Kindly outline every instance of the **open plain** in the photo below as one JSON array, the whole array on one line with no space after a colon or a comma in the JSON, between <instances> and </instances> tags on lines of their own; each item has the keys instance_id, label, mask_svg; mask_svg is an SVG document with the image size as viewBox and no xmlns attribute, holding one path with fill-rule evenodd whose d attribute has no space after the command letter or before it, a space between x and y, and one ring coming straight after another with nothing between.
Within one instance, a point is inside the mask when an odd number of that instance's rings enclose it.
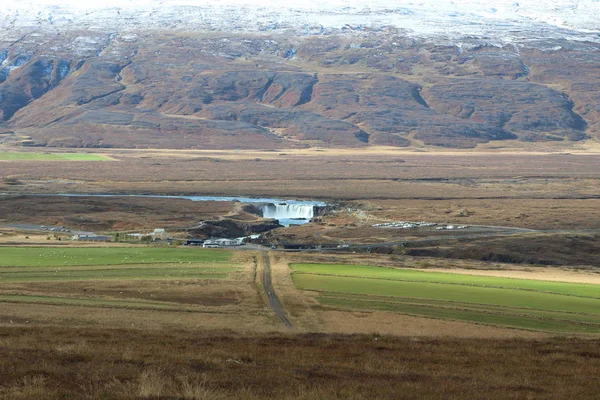
<instances>
[{"instance_id":1,"label":"open plain","mask_svg":"<svg viewBox=\"0 0 600 400\"><path fill-rule=\"evenodd\" d=\"M480 0L419 2L346 0L342 2L219 0L137 1L5 0L0 8L0 400L73 399L206 400L453 399L600 399L600 1L488 2Z\"/></svg>"},{"instance_id":2,"label":"open plain","mask_svg":"<svg viewBox=\"0 0 600 400\"><path fill-rule=\"evenodd\" d=\"M187 249L118 245L97 247L71 246L1 247L3 265L0 272L0 370L2 374L0 397L13 399L62 398L74 395L84 398L281 399L310 399L411 398L415 393L424 398L462 398L486 393L487 398L525 397L562 398L570 396L592 398L596 393L599 368L598 339L598 275L588 272L563 271L562 280L586 279L584 284L545 281L531 271L521 270L519 279L479 277L462 270L463 275L392 268L400 263L386 255L313 255L339 264L295 264L295 260L311 260L311 256L296 253ZM274 315L265 298L275 290L293 327L288 328ZM271 287L261 286L267 256L270 260ZM342 265L349 259L387 267ZM364 280L363 284L334 282L351 277ZM309 284L302 277L318 278Z\"/></svg>"},{"instance_id":3,"label":"open plain","mask_svg":"<svg viewBox=\"0 0 600 400\"><path fill-rule=\"evenodd\" d=\"M410 398L415 389L423 398L508 397L544 398L592 397L597 393L600 279L600 165L594 151L566 152L450 151L382 148L363 152L352 150L240 151L102 150L110 162L38 159L20 155L1 162L0 234L0 319L3 360L0 393L1 397L31 399L43 393L54 399L74 392L86 398L299 399L346 398ZM130 196L143 194L170 195L264 196L320 199L330 204L308 224L270 230L250 244L233 250L185 248L179 245L198 233L203 221L234 221L238 224L260 223L262 216L234 201L193 201L183 198ZM127 236L133 232L147 232L164 227L178 242L144 244ZM92 243L69 240L72 233L48 230L55 226L107 235L112 243ZM413 228L393 227L397 221L420 221L436 224ZM95 197L104 193L125 195L116 197ZM265 374L276 382L266 386ZM284 250L297 245L308 250ZM53 197L56 193L84 195Z\"/></svg>"}]
</instances>

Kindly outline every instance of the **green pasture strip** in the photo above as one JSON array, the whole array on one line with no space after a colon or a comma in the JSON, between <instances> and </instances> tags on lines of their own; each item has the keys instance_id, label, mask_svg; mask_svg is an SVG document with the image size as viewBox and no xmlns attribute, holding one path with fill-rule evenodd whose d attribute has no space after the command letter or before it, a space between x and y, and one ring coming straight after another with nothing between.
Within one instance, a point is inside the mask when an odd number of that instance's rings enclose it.
<instances>
[{"instance_id":1,"label":"green pasture strip","mask_svg":"<svg viewBox=\"0 0 600 400\"><path fill-rule=\"evenodd\" d=\"M239 269L240 267L234 264L197 264L193 263L177 264L169 264L162 263L158 264L136 264L114 265L105 265L77 266L73 265L65 266L52 266L48 267L44 266L18 267L0 267L0 277L4 274L24 273L22 272L30 273L34 272L39 273L53 273L51 272L63 273L73 271L86 271L123 270L144 270L161 269L165 270L170 269L174 270L183 269L197 269L209 273L213 272L217 273L226 272L228 273Z\"/></svg>"},{"instance_id":2,"label":"green pasture strip","mask_svg":"<svg viewBox=\"0 0 600 400\"><path fill-rule=\"evenodd\" d=\"M478 323L483 324L497 325L516 328L546 331L566 333L596 333L600 332L600 326L588 325L558 321L530 318L519 316L482 312L469 310L451 309L422 306L410 304L387 304L383 303L367 304L363 302L328 298L320 300L322 304L338 308L365 309L386 311L418 316Z\"/></svg>"},{"instance_id":3,"label":"green pasture strip","mask_svg":"<svg viewBox=\"0 0 600 400\"><path fill-rule=\"evenodd\" d=\"M124 268L122 269L86 270L81 270L37 272L24 272L4 273L0 274L0 283L4 282L27 281L61 281L84 280L136 279L224 279L228 277L230 272L236 270L235 268L225 269L218 271L207 271L206 269L194 268L138 268L132 269Z\"/></svg>"},{"instance_id":4,"label":"green pasture strip","mask_svg":"<svg viewBox=\"0 0 600 400\"><path fill-rule=\"evenodd\" d=\"M524 308L506 307L487 305L483 305L468 303L438 301L406 298L399 298L365 295L356 295L352 296L327 293L322 291L319 300L323 298L327 299L346 300L350 302L359 302L367 304L373 304L371 303L398 305L407 304L433 307L437 307L495 313L544 319L591 324L597 325L600 330L600 316L598 315L539 310L528 309Z\"/></svg>"},{"instance_id":5,"label":"green pasture strip","mask_svg":"<svg viewBox=\"0 0 600 400\"><path fill-rule=\"evenodd\" d=\"M107 156L96 154L74 153L64 153L59 155L61 158L70 161L113 161L113 159Z\"/></svg>"},{"instance_id":6,"label":"green pasture strip","mask_svg":"<svg viewBox=\"0 0 600 400\"><path fill-rule=\"evenodd\" d=\"M0 152L0 161L111 161L111 158L103 155L98 154L76 153L46 153L24 152Z\"/></svg>"},{"instance_id":7,"label":"green pasture strip","mask_svg":"<svg viewBox=\"0 0 600 400\"><path fill-rule=\"evenodd\" d=\"M519 290L456 285L436 283L412 282L363 278L303 274L293 274L292 278L297 288L308 290L362 294L368 295L373 294L378 295L463 302L467 303L486 304L511 307L532 308L532 309L600 314L600 299L595 299Z\"/></svg>"},{"instance_id":8,"label":"green pasture strip","mask_svg":"<svg viewBox=\"0 0 600 400\"><path fill-rule=\"evenodd\" d=\"M213 249L152 248L110 247L92 248L88 247L80 248L73 247L60 249L45 247L0 247L0 267L20 266L24 267L33 266L102 265L144 264L167 263L199 263L230 262L233 252Z\"/></svg>"},{"instance_id":9,"label":"green pasture strip","mask_svg":"<svg viewBox=\"0 0 600 400\"><path fill-rule=\"evenodd\" d=\"M428 272L405 269L396 269L372 266L329 264L291 264L290 266L294 273L306 273L324 275L332 275L406 281L439 283L512 289L527 290L584 297L600 298L600 285L546 281L511 278L494 277L436 272Z\"/></svg>"},{"instance_id":10,"label":"green pasture strip","mask_svg":"<svg viewBox=\"0 0 600 400\"><path fill-rule=\"evenodd\" d=\"M36 303L53 304L62 304L84 306L124 307L127 308L149 308L172 309L176 310L181 308L180 306L155 302L141 302L125 300L84 299L79 299L59 297L25 295L0 295L0 302Z\"/></svg>"}]
</instances>

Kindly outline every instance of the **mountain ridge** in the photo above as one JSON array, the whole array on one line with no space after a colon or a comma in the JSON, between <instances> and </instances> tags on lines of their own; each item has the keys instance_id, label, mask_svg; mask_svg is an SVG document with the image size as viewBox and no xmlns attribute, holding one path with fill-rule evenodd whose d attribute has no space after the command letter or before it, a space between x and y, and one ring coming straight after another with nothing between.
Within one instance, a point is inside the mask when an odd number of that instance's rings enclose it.
<instances>
[{"instance_id":1,"label":"mountain ridge","mask_svg":"<svg viewBox=\"0 0 600 400\"><path fill-rule=\"evenodd\" d=\"M0 35L0 143L30 146L81 147L250 148L278 148L316 146L361 147L372 145L408 146L417 145L468 148L496 140L575 142L600 135L600 44L587 40L590 32L571 29L566 37L560 37L565 28L548 25L552 34L542 39L543 30L530 37L528 28L516 33L524 35L517 43L499 33L498 37L463 35L458 42L454 38L411 32L401 27L376 25L329 27L320 32L290 32L282 16L280 26L270 30L224 32L199 30L185 23L197 14L170 21L177 25L172 30L153 26L151 18L141 5L131 8L108 8L122 16L104 28L84 26L98 16L83 7L76 10L76 22L64 28L59 19L42 18L46 8L39 9L37 22L26 19L29 11L18 14L16 19L2 19ZM331 21L346 20L349 15L403 15L409 12L398 6L386 9L387 2L377 0L368 8L345 8ZM112 29L124 18L146 12L147 26L131 23ZM250 21L254 16L243 0L227 0L223 9L246 10ZM331 11L307 8L307 13L330 16ZM18 6L27 10L27 0ZM564 0L564 7L575 2Z\"/></svg>"}]
</instances>

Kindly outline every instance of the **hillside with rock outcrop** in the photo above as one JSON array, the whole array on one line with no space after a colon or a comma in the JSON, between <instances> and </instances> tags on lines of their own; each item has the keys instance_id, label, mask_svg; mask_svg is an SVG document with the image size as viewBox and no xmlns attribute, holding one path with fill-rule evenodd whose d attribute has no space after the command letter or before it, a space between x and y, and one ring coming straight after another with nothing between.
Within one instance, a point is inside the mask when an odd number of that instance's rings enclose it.
<instances>
[{"instance_id":1,"label":"hillside with rock outcrop","mask_svg":"<svg viewBox=\"0 0 600 400\"><path fill-rule=\"evenodd\" d=\"M600 137L600 43L557 36L544 39L524 37L515 42L495 41L486 37L464 36L459 43L448 37L422 37L392 26L381 28L358 27L301 33L275 29L252 32L194 31L190 28L167 29L137 25L119 29L60 27L46 23L14 25L0 34L0 143L11 145L86 148L130 148L267 149L304 147L427 146L470 148L493 141L538 142L556 141L573 142Z\"/></svg>"}]
</instances>

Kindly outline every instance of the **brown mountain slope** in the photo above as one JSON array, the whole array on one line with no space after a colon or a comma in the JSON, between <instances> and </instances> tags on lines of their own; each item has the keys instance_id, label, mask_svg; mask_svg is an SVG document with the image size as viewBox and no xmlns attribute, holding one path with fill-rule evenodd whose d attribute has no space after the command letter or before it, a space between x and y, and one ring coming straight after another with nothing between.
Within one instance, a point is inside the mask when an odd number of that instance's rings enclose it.
<instances>
[{"instance_id":1,"label":"brown mountain slope","mask_svg":"<svg viewBox=\"0 0 600 400\"><path fill-rule=\"evenodd\" d=\"M0 129L14 134L0 136L0 141L43 146L80 147L233 148L277 148L313 146L354 147L373 145L407 146L412 143L450 147L472 147L492 140L557 141L577 141L599 133L600 101L596 90L600 84L600 70L594 62L600 57L595 46L585 44L560 50L540 50L542 45L500 48L481 44L465 49L422 42L394 33L378 35L373 39L338 37L289 38L261 36L197 35L141 32L137 35L102 34L92 38L63 36L38 38L8 44L0 77Z\"/></svg>"}]
</instances>

